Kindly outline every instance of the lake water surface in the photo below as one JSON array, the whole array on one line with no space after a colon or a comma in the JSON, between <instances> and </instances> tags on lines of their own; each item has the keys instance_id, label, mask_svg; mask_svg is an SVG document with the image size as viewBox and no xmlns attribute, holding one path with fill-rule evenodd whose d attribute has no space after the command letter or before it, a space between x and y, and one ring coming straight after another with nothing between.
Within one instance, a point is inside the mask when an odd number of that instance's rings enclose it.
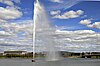
<instances>
[{"instance_id":1,"label":"lake water surface","mask_svg":"<svg viewBox=\"0 0 100 66\"><path fill-rule=\"evenodd\" d=\"M68 59L65 59L57 61L48 61L50 62L45 61L41 61L41 62L37 60L37 62L33 62L32 64L31 59L0 59L0 66L100 66L100 59L72 59L66 58Z\"/></svg>"}]
</instances>

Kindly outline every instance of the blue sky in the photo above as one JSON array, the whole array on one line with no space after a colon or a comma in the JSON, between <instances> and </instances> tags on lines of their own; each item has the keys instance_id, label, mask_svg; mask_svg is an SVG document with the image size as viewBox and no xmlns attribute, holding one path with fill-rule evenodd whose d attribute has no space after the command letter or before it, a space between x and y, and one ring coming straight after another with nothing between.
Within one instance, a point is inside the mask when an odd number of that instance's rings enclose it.
<instances>
[{"instance_id":1,"label":"blue sky","mask_svg":"<svg viewBox=\"0 0 100 66\"><path fill-rule=\"evenodd\" d=\"M32 34L33 30L32 32L33 20L33 15L34 5L34 1L32 0L0 0L0 15L1 13L0 18L0 49L1 47L0 52L2 52L8 50L22 50L31 51L33 50L32 45Z\"/></svg>"},{"instance_id":2,"label":"blue sky","mask_svg":"<svg viewBox=\"0 0 100 66\"><path fill-rule=\"evenodd\" d=\"M44 0L43 5L44 3L44 7L45 7L47 12L48 12L51 19L52 19L52 23L53 21L55 26L56 25L60 27L60 26L67 27L69 27L64 29L65 30L81 30L79 29L83 30L87 29L85 30L93 30L97 32L100 32L100 29L87 27L88 26L80 24L78 23L82 20L88 19L92 19L91 22L91 23L98 22L100 21L99 17L100 19L100 15L98 14L100 11L100 7L99 9L100 5L99 4L100 2L96 1L91 1L93 2L87 1L83 1L76 3L78 4L72 4L75 5L67 9L65 9L67 6L64 8L60 8L61 5L62 7L63 5L64 4L54 3L47 1ZM50 11L53 11L51 10L57 11L55 10L59 10L62 12L59 14L62 14L69 11L73 10L74 11L80 10L84 11L84 15L83 13L80 17L67 19L56 19L52 18L52 15L50 15ZM59 7L58 9L54 6L59 6ZM65 2L67 2L66 0ZM46 7L47 6L49 7ZM55 9L52 9L53 8Z\"/></svg>"},{"instance_id":3,"label":"blue sky","mask_svg":"<svg viewBox=\"0 0 100 66\"><path fill-rule=\"evenodd\" d=\"M56 28L57 30L56 32L61 36L56 38L58 38L58 42L61 42L62 46L59 47L64 48L61 50L74 51L100 51L100 49L95 49L98 47L100 47L100 45L95 45L100 43L99 42L98 40L99 40L100 29L99 25L100 27L100 18L99 20L100 16L99 14L100 10L100 4L99 6L100 2L98 1L83 1L69 0L65 1L67 0L44 0L39 2L43 5L44 5L44 7L46 11L50 21Z\"/></svg>"},{"instance_id":4,"label":"blue sky","mask_svg":"<svg viewBox=\"0 0 100 66\"><path fill-rule=\"evenodd\" d=\"M73 51L100 51L99 38L100 36L100 16L99 14L100 10L100 2L95 1L89 2L91 1L85 1L67 0L39 0L39 2L43 5L48 16L48 18L55 28L56 28L55 33L57 33L57 35L61 35L56 38L57 42L61 44L61 46L62 50ZM32 46L33 42L32 43L33 26L34 8L34 0L0 0L0 36L0 50L1 52L7 50L24 50L31 51L33 50ZM40 50L42 49L41 47ZM98 46L99 48L97 48Z\"/></svg>"},{"instance_id":5,"label":"blue sky","mask_svg":"<svg viewBox=\"0 0 100 66\"><path fill-rule=\"evenodd\" d=\"M29 1L25 0L20 0L21 2L22 3L18 4L15 3L16 6L20 7L20 10L23 14L24 15L20 18L16 20L28 20L33 19L33 15L34 5L33 3L35 2L32 0L27 0Z\"/></svg>"}]
</instances>

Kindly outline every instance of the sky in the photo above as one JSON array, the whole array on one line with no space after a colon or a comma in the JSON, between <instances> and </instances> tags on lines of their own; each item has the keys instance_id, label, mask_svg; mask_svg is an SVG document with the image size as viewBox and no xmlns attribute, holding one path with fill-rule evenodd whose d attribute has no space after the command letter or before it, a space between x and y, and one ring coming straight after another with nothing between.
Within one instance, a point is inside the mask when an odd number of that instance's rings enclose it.
<instances>
[{"instance_id":1,"label":"sky","mask_svg":"<svg viewBox=\"0 0 100 66\"><path fill-rule=\"evenodd\" d=\"M54 27L56 28L55 33L57 38L55 39L57 43L61 44L58 46L60 47L62 51L71 51L75 52L92 51L100 51L100 15L99 16L100 8L100 2L98 1L89 1L67 0L39 0L39 1L44 7L47 14L48 18ZM33 29L34 9L34 0L0 0L0 52L2 52L8 50L18 50L31 51L33 50L32 43L33 45L32 37L33 33ZM41 45L40 46L39 50L42 50L43 48Z\"/></svg>"},{"instance_id":2,"label":"sky","mask_svg":"<svg viewBox=\"0 0 100 66\"><path fill-rule=\"evenodd\" d=\"M59 45L59 46L62 51L80 52L92 51L97 52L95 51L100 52L100 44L99 40L100 34L100 16L99 14L100 10L99 6L100 8L100 1L88 1L80 0L82 1L76 0L66 0L68 1L64 0L43 0L43 1L41 0L40 3L45 6L44 7L48 16L50 21L56 29L55 33L57 34L56 42L61 45Z\"/></svg>"},{"instance_id":3,"label":"sky","mask_svg":"<svg viewBox=\"0 0 100 66\"><path fill-rule=\"evenodd\" d=\"M32 29L33 23L33 17L34 1L32 0L0 0L0 52L11 50L21 50L28 51L32 51L33 47L32 49L32 36L33 30L32 32L33 27Z\"/></svg>"}]
</instances>

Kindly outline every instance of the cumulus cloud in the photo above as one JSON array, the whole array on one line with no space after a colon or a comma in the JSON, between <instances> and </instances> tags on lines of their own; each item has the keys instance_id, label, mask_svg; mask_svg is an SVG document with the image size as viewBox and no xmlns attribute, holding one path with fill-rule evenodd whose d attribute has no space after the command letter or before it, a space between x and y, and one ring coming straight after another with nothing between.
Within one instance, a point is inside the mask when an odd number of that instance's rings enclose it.
<instances>
[{"instance_id":1,"label":"cumulus cloud","mask_svg":"<svg viewBox=\"0 0 100 66\"><path fill-rule=\"evenodd\" d=\"M4 31L0 31L0 46L4 47L5 49L2 51L7 50L23 50L32 51L32 42L33 44L32 40L33 26L33 20L25 20L27 21L23 20L25 21L19 21L18 23L14 22L9 23L7 22L0 25L0 26L3 30ZM16 49L17 48L19 49ZM25 49L22 49L23 48Z\"/></svg>"},{"instance_id":2,"label":"cumulus cloud","mask_svg":"<svg viewBox=\"0 0 100 66\"><path fill-rule=\"evenodd\" d=\"M9 36L14 35L9 33L10 32L0 31L0 37L3 36L4 37L5 36Z\"/></svg>"},{"instance_id":3,"label":"cumulus cloud","mask_svg":"<svg viewBox=\"0 0 100 66\"><path fill-rule=\"evenodd\" d=\"M95 28L100 29L100 22L94 22L93 24L91 19L84 19L86 20L81 20L80 23L81 24L85 25L90 28Z\"/></svg>"},{"instance_id":4,"label":"cumulus cloud","mask_svg":"<svg viewBox=\"0 0 100 66\"><path fill-rule=\"evenodd\" d=\"M0 0L0 2L9 6L15 6L14 3L14 2L17 3L21 3L20 0Z\"/></svg>"},{"instance_id":5,"label":"cumulus cloud","mask_svg":"<svg viewBox=\"0 0 100 66\"><path fill-rule=\"evenodd\" d=\"M6 4L6 7L0 7L0 30L3 30L1 31L0 32L0 53L1 51L10 50L23 50L32 51L32 39L33 25L33 20L23 20L25 21L21 20L16 22L16 20L14 23L14 20L19 18L22 17L23 13L20 11L20 7L19 7L15 5L14 6L14 2L16 3L20 3L20 0L0 0L0 3Z\"/></svg>"},{"instance_id":6,"label":"cumulus cloud","mask_svg":"<svg viewBox=\"0 0 100 66\"><path fill-rule=\"evenodd\" d=\"M7 6L5 7L0 7L0 22L7 22L7 20L10 20L19 18L24 14L19 10L20 8L19 7L14 5L13 1L13 0L5 0L0 0L1 3L7 4ZM15 1L16 1L18 0L14 0ZM19 0L18 1L21 1Z\"/></svg>"},{"instance_id":7,"label":"cumulus cloud","mask_svg":"<svg viewBox=\"0 0 100 66\"><path fill-rule=\"evenodd\" d=\"M35 48L39 50L43 49L42 50L42 51L46 50L45 47L46 47L45 44L49 44L52 43L51 41L50 43L48 42L52 40L53 39L54 40L57 42L54 44L59 44L56 46L59 46L62 50L73 51L91 51L89 50L93 51L95 48L95 51L100 51L100 49L97 49L97 45L99 45L100 44L99 40L100 42L99 36L100 38L100 34L95 32L96 31L88 30L84 30L68 31L64 31L58 30L54 33L50 33L50 31L45 31L47 32L43 31L41 32L40 28L39 30L37 29L38 32L36 32L36 40L37 38ZM29 48L32 48L32 34L33 30L32 32L33 28L32 30L33 26L33 22L32 20L28 20L23 22L22 22L18 24L12 23L11 23L9 27L10 27L11 25L15 34L16 34L21 31L22 32L27 32L22 35L27 38L21 38L15 37L15 39L11 40L13 39L7 40L9 41L8 43L6 39L6 43L3 44L13 45L11 46L15 45L16 42L16 48L19 48L21 50L27 50L25 49L33 50ZM12 47L13 50L17 50L16 49ZM15 31L14 30L17 30L17 32ZM49 38L49 41L48 40L47 38ZM52 38L49 37L54 37L51 39ZM7 28L8 28L8 27L4 27ZM25 48L26 47L28 48Z\"/></svg>"},{"instance_id":8,"label":"cumulus cloud","mask_svg":"<svg viewBox=\"0 0 100 66\"><path fill-rule=\"evenodd\" d=\"M22 12L21 12L15 8L11 7L5 7L7 8L0 7L0 19L8 20L12 19L16 19L22 16Z\"/></svg>"},{"instance_id":9,"label":"cumulus cloud","mask_svg":"<svg viewBox=\"0 0 100 66\"><path fill-rule=\"evenodd\" d=\"M18 23L12 23L14 22L10 23L4 23L0 25L1 28L6 31L10 33L15 33L16 34L20 32L25 32L27 34L32 34L33 26L33 20L24 20L26 21L22 21Z\"/></svg>"},{"instance_id":10,"label":"cumulus cloud","mask_svg":"<svg viewBox=\"0 0 100 66\"><path fill-rule=\"evenodd\" d=\"M53 16L53 18L63 19L76 18L82 15L83 15L84 11L80 10L75 11L71 10L72 11L68 11L61 15L59 14Z\"/></svg>"},{"instance_id":11,"label":"cumulus cloud","mask_svg":"<svg viewBox=\"0 0 100 66\"><path fill-rule=\"evenodd\" d=\"M100 49L97 49L97 45L100 45L100 41L99 36L100 38L100 33L96 33L95 31L89 30L84 30L70 31L64 31L58 30L56 31L57 37L59 39L55 40L59 43L62 43L60 44L64 50L67 50L72 51L70 50L75 51L93 51L95 48L95 51L100 51Z\"/></svg>"},{"instance_id":12,"label":"cumulus cloud","mask_svg":"<svg viewBox=\"0 0 100 66\"><path fill-rule=\"evenodd\" d=\"M64 2L61 0L51 0L51 2L62 3Z\"/></svg>"},{"instance_id":13,"label":"cumulus cloud","mask_svg":"<svg viewBox=\"0 0 100 66\"><path fill-rule=\"evenodd\" d=\"M61 13L61 11L59 10L55 11L51 11L50 14L52 15L56 15Z\"/></svg>"},{"instance_id":14,"label":"cumulus cloud","mask_svg":"<svg viewBox=\"0 0 100 66\"><path fill-rule=\"evenodd\" d=\"M82 20L81 19L80 24L86 25L88 25L92 22L91 21L90 19L85 19L87 20Z\"/></svg>"},{"instance_id":15,"label":"cumulus cloud","mask_svg":"<svg viewBox=\"0 0 100 66\"><path fill-rule=\"evenodd\" d=\"M100 22L96 22L94 23L86 26L88 26L88 27L100 29Z\"/></svg>"},{"instance_id":16,"label":"cumulus cloud","mask_svg":"<svg viewBox=\"0 0 100 66\"><path fill-rule=\"evenodd\" d=\"M0 0L0 2L6 4L10 6L14 6L14 3L10 0Z\"/></svg>"}]
</instances>

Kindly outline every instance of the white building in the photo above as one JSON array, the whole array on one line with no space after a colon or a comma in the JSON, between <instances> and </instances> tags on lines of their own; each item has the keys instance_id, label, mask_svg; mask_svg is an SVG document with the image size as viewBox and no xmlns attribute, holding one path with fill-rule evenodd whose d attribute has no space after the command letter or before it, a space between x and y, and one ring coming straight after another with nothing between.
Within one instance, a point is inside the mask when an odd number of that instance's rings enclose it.
<instances>
[{"instance_id":1,"label":"white building","mask_svg":"<svg viewBox=\"0 0 100 66\"><path fill-rule=\"evenodd\" d=\"M10 54L14 54L21 55L27 54L27 51L4 51L4 55Z\"/></svg>"}]
</instances>

